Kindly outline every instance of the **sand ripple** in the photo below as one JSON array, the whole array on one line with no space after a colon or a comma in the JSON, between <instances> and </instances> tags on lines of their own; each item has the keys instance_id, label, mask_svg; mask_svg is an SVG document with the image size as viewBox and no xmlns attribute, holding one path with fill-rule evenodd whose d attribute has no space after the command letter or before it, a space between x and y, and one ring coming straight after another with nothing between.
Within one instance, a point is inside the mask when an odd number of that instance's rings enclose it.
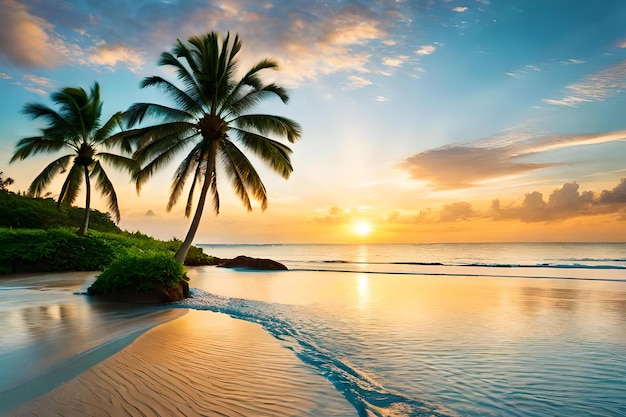
<instances>
[{"instance_id":1,"label":"sand ripple","mask_svg":"<svg viewBox=\"0 0 626 417\"><path fill-rule=\"evenodd\" d=\"M354 408L334 390L333 386L310 367L299 361L291 351L284 348L257 324L233 319L225 315L203 311L190 311L187 315L153 329L141 336L127 348L88 370L69 382L13 411L10 416L293 416L347 416L356 415Z\"/></svg>"}]
</instances>

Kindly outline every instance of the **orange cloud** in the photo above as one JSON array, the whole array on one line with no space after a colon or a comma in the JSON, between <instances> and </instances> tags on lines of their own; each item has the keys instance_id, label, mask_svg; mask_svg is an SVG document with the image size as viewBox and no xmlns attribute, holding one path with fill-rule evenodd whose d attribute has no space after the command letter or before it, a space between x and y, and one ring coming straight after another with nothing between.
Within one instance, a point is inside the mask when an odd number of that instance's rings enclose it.
<instances>
[{"instance_id":1,"label":"orange cloud","mask_svg":"<svg viewBox=\"0 0 626 417\"><path fill-rule=\"evenodd\" d=\"M62 42L59 38L55 38L53 26L44 20L31 14L27 6L14 0L0 0L0 7L2 11L0 15L0 59L8 61L22 67L39 67L52 68L61 64L63 57L60 49Z\"/></svg>"},{"instance_id":2,"label":"orange cloud","mask_svg":"<svg viewBox=\"0 0 626 417\"><path fill-rule=\"evenodd\" d=\"M138 69L144 64L144 60L139 53L123 45L105 45L107 44L97 47L95 52L89 56L90 63L91 62L98 65L102 65L110 67L114 67L119 63L124 63L132 70Z\"/></svg>"},{"instance_id":3,"label":"orange cloud","mask_svg":"<svg viewBox=\"0 0 626 417\"><path fill-rule=\"evenodd\" d=\"M482 182L507 176L524 174L534 170L556 166L561 163L553 162L534 163L519 161L523 157L536 156L541 153L563 148L612 142L626 140L626 131L618 131L585 135L537 135L522 133L500 136L477 141L451 145L425 151L411 156L397 166L406 171L415 179L426 181L435 189L442 190L456 189L472 187Z\"/></svg>"},{"instance_id":4,"label":"orange cloud","mask_svg":"<svg viewBox=\"0 0 626 417\"><path fill-rule=\"evenodd\" d=\"M494 200L492 207L494 220L510 220L515 219L524 222L540 222L559 221L573 217L604 214L616 214L623 217L626 213L626 178L623 178L618 185L611 190L605 190L598 194L591 191L579 192L579 185L575 182L564 184L561 188L555 189L549 197L548 201L544 201L542 193L535 191L526 195L521 206L513 205L502 208L499 200Z\"/></svg>"}]
</instances>

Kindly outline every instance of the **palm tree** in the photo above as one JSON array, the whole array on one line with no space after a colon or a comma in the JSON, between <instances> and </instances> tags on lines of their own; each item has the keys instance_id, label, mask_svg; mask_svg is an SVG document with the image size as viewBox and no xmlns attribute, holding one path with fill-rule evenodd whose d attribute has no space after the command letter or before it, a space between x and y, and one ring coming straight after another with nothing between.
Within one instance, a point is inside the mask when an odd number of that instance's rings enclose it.
<instances>
[{"instance_id":1,"label":"palm tree","mask_svg":"<svg viewBox=\"0 0 626 417\"><path fill-rule=\"evenodd\" d=\"M67 149L73 151L56 159L48 165L43 170L33 181L29 188L29 195L39 197L55 176L67 172L57 203L57 208L62 204L71 205L76 200L84 178L86 195L84 219L77 234L84 235L88 229L91 193L91 177L96 180L95 186L108 201L108 207L118 222L120 218L117 196L113 186L101 163L106 162L117 168L124 169L133 175L137 170L138 166L134 159L98 150L103 146L121 145L123 151L130 153L130 143L125 140L124 132L113 134L114 130L123 126L122 112L116 112L105 124L101 124L102 103L100 99L100 87L96 81L88 94L83 88L66 87L52 94L51 99L59 107L58 111L39 103L27 103L23 109L23 113L35 119L42 118L47 121L47 126L41 130L41 135L22 139L17 143L15 152L10 161L23 160L30 156L40 153L51 153Z\"/></svg>"},{"instance_id":2,"label":"palm tree","mask_svg":"<svg viewBox=\"0 0 626 417\"><path fill-rule=\"evenodd\" d=\"M14 180L12 178L8 177L5 179L2 178L3 172L0 171L0 191L7 191L7 187L13 184L14 182Z\"/></svg>"},{"instance_id":3,"label":"palm tree","mask_svg":"<svg viewBox=\"0 0 626 417\"><path fill-rule=\"evenodd\" d=\"M210 192L215 213L219 213L219 197L217 185L217 164L229 179L235 191L249 211L252 210L251 197L259 202L263 211L267 206L266 189L253 165L237 145L242 145L257 156L282 177L288 178L293 169L290 159L291 148L267 135L285 137L291 144L301 136L301 128L297 123L287 118L265 114L252 114L248 111L265 99L277 97L287 104L288 95L285 89L273 83L264 84L258 75L262 70L278 68L273 59L264 59L255 64L239 79L235 79L238 66L236 57L241 48L241 43L237 34L232 40L229 33L223 40L215 31L200 37L191 37L186 44L178 40L171 52L161 53L159 65L174 68L181 86L158 76L147 77L141 82L140 87L156 87L176 102L176 107L147 103L135 103L126 113L130 127L141 123L146 116L157 117L162 123L134 131L142 135L133 157L144 166L135 177L138 192L150 177L183 150L189 150L176 169L167 206L168 211L176 204L190 175L192 179L185 211L186 218L190 216L196 185L200 186L200 196L186 237L175 256L176 260L183 261L198 229L207 197Z\"/></svg>"}]
</instances>

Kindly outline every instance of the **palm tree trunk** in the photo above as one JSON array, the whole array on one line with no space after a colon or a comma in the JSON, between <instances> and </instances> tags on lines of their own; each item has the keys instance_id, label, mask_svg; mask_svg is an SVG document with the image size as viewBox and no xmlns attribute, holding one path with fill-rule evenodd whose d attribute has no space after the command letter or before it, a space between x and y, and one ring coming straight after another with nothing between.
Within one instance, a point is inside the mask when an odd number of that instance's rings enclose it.
<instances>
[{"instance_id":1,"label":"palm tree trunk","mask_svg":"<svg viewBox=\"0 0 626 417\"><path fill-rule=\"evenodd\" d=\"M211 183L215 165L217 146L216 142L211 148L208 163L197 207L189 229L185 238L185 239L175 255L175 259L183 263L186 257L188 251L191 246L200 223L208 192Z\"/></svg>"},{"instance_id":2,"label":"palm tree trunk","mask_svg":"<svg viewBox=\"0 0 626 417\"><path fill-rule=\"evenodd\" d=\"M81 226L77 233L80 236L84 236L87 231L89 223L90 205L90 198L91 192L90 187L89 168L85 164L84 170L86 185L86 195L85 212L82 225Z\"/></svg>"}]
</instances>

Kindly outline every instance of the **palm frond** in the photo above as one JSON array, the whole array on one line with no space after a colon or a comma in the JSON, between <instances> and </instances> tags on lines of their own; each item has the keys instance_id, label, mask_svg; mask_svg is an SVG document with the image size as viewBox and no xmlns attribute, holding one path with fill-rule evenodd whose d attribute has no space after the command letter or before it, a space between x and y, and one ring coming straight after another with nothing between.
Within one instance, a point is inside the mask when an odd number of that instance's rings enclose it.
<instances>
[{"instance_id":1,"label":"palm frond","mask_svg":"<svg viewBox=\"0 0 626 417\"><path fill-rule=\"evenodd\" d=\"M40 153L47 153L56 152L68 145L63 140L51 139L41 136L32 137L24 138L18 141L14 155L11 157L10 162L11 163L17 160L23 160L33 155Z\"/></svg>"},{"instance_id":2,"label":"palm frond","mask_svg":"<svg viewBox=\"0 0 626 417\"><path fill-rule=\"evenodd\" d=\"M140 84L140 88L151 87L155 87L159 89L167 96L174 100L175 103L184 111L194 114L199 114L203 112L202 103L195 100L173 83L158 76L144 78Z\"/></svg>"},{"instance_id":3,"label":"palm frond","mask_svg":"<svg viewBox=\"0 0 626 417\"><path fill-rule=\"evenodd\" d=\"M137 161L131 158L120 155L110 153L102 152L98 152L96 155L98 159L100 159L105 162L109 164L115 168L119 170L123 170L127 172L132 175L134 175L139 171L140 167Z\"/></svg>"},{"instance_id":4,"label":"palm frond","mask_svg":"<svg viewBox=\"0 0 626 417\"><path fill-rule=\"evenodd\" d=\"M103 168L100 162L96 161L91 172L91 177L96 177L96 187L101 194L107 199L107 204L108 208L112 213L117 223L120 221L120 214L117 197L114 187Z\"/></svg>"},{"instance_id":5,"label":"palm frond","mask_svg":"<svg viewBox=\"0 0 626 417\"><path fill-rule=\"evenodd\" d=\"M141 164L156 156L161 152L169 149L178 142L182 142L185 146L201 135L195 125L183 122L169 123L158 125L145 129L143 135L137 142L137 148L133 155L133 159L137 160Z\"/></svg>"},{"instance_id":6,"label":"palm frond","mask_svg":"<svg viewBox=\"0 0 626 417\"><path fill-rule=\"evenodd\" d=\"M128 108L123 114L123 117L126 122L126 127L131 127L141 123L145 117L150 117L163 119L167 122L184 121L190 122L196 119L195 115L184 110L181 110L162 105L150 103L135 103Z\"/></svg>"},{"instance_id":7,"label":"palm frond","mask_svg":"<svg viewBox=\"0 0 626 417\"><path fill-rule=\"evenodd\" d=\"M139 192L141 188L150 177L158 170L170 162L175 157L177 153L181 151L188 146L190 140L198 134L195 134L182 140L168 142L167 147L159 147L153 153L157 155L152 160L133 176L136 184L137 191Z\"/></svg>"},{"instance_id":8,"label":"palm frond","mask_svg":"<svg viewBox=\"0 0 626 417\"><path fill-rule=\"evenodd\" d=\"M247 157L228 139L225 139L220 142L220 158L225 171L231 180L231 183L236 193L241 200L249 212L252 208L249 193L257 200L260 201L263 212L267 206L267 196L265 187L257 172Z\"/></svg>"},{"instance_id":9,"label":"palm frond","mask_svg":"<svg viewBox=\"0 0 626 417\"><path fill-rule=\"evenodd\" d=\"M181 45L177 45L179 51L175 57L172 53L168 52L162 53L158 65L161 66L170 66L175 68L176 70L177 79L182 82L185 87L185 93L197 103L206 103L205 99L202 95L201 89L193 73L193 67L189 64L192 69L192 73L176 56L183 57L189 62L189 50L179 41L177 42Z\"/></svg>"},{"instance_id":10,"label":"palm frond","mask_svg":"<svg viewBox=\"0 0 626 417\"><path fill-rule=\"evenodd\" d=\"M245 86L241 85L233 92L226 103L225 102L220 112L226 117L237 117L265 100L279 96L282 101L286 103L288 99L288 96L286 90L273 84L270 84L257 90L245 89Z\"/></svg>"},{"instance_id":11,"label":"palm frond","mask_svg":"<svg viewBox=\"0 0 626 417\"><path fill-rule=\"evenodd\" d=\"M273 115L257 114L247 114L236 117L232 122L238 127L243 130L246 130L252 128L262 135L273 134L286 137L288 141L292 143L299 139L302 133L302 129L298 123L288 118Z\"/></svg>"},{"instance_id":12,"label":"palm frond","mask_svg":"<svg viewBox=\"0 0 626 417\"><path fill-rule=\"evenodd\" d=\"M57 201L57 206L60 206L62 204L70 205L74 203L79 193L80 187L82 184L84 174L83 170L83 166L74 163L71 168L69 172L63 185Z\"/></svg>"},{"instance_id":13,"label":"palm frond","mask_svg":"<svg viewBox=\"0 0 626 417\"><path fill-rule=\"evenodd\" d=\"M284 178L288 178L293 170L290 158L292 151L289 147L279 142L263 136L250 132L237 129L231 129L242 143L255 154L272 169Z\"/></svg>"},{"instance_id":14,"label":"palm frond","mask_svg":"<svg viewBox=\"0 0 626 417\"><path fill-rule=\"evenodd\" d=\"M176 169L171 187L170 188L170 195L166 210L170 211L176 203L182 192L186 181L191 171L193 171L199 164L202 148L202 143L198 143L187 156L183 160ZM198 180L198 173L196 170L196 175L193 180L192 185L192 192L196 181Z\"/></svg>"},{"instance_id":15,"label":"palm frond","mask_svg":"<svg viewBox=\"0 0 626 417\"><path fill-rule=\"evenodd\" d=\"M220 199L217 184L217 174L214 166L211 175L210 191L212 195L212 206L215 214L218 215L220 208Z\"/></svg>"},{"instance_id":16,"label":"palm frond","mask_svg":"<svg viewBox=\"0 0 626 417\"><path fill-rule=\"evenodd\" d=\"M61 157L55 160L45 167L42 171L33 181L29 187L28 194L36 197L40 197L42 193L52 180L57 174L66 170L69 163L74 156L70 154Z\"/></svg>"},{"instance_id":17,"label":"palm frond","mask_svg":"<svg viewBox=\"0 0 626 417\"><path fill-rule=\"evenodd\" d=\"M93 138L94 143L99 144L103 144L108 138L112 136L113 132L116 128L122 130L123 128L123 121L122 112L117 112L94 133Z\"/></svg>"},{"instance_id":18,"label":"palm frond","mask_svg":"<svg viewBox=\"0 0 626 417\"><path fill-rule=\"evenodd\" d=\"M134 145L135 145L144 137L146 132L147 132L148 128L141 128L139 129L125 130L114 134L110 136L103 141L103 145L108 148L119 148L123 154L132 154Z\"/></svg>"}]
</instances>

